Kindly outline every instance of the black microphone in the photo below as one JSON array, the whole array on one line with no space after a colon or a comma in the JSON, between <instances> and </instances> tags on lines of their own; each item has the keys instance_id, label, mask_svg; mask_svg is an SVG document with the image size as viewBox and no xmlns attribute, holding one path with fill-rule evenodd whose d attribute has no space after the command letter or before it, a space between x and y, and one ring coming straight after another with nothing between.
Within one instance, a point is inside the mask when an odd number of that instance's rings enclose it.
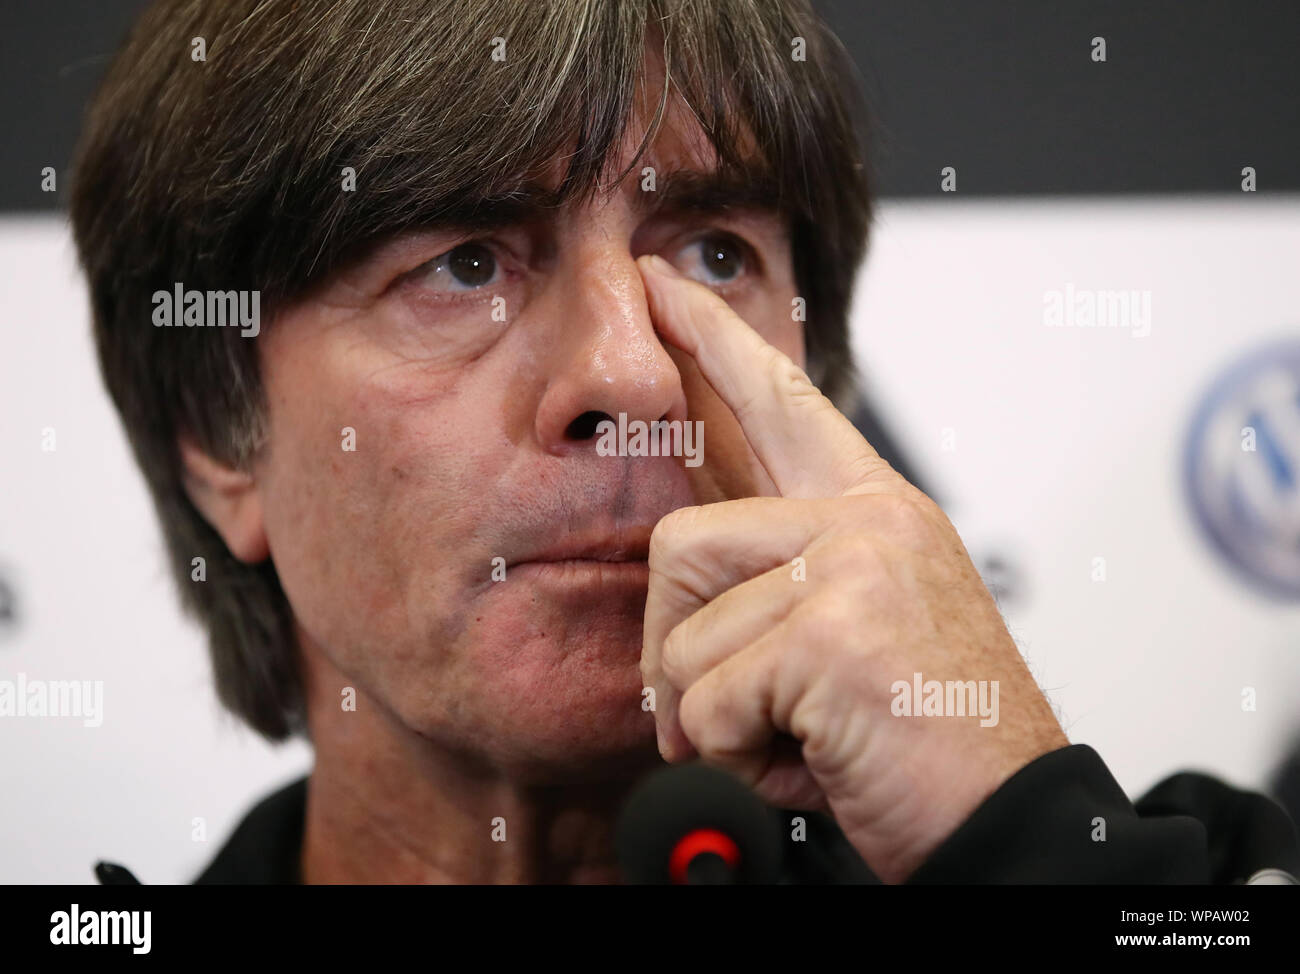
<instances>
[{"instance_id":1,"label":"black microphone","mask_svg":"<svg viewBox=\"0 0 1300 974\"><path fill-rule=\"evenodd\" d=\"M142 885L138 879L131 872L121 865L106 861L98 861L94 867L94 872L102 885Z\"/></svg>"},{"instance_id":2,"label":"black microphone","mask_svg":"<svg viewBox=\"0 0 1300 974\"><path fill-rule=\"evenodd\" d=\"M675 884L694 885L773 884L780 880L782 856L780 827L774 812L734 776L700 762L658 769L637 786L629 796L616 826L615 839L616 850L625 881L634 884Z\"/></svg>"}]
</instances>

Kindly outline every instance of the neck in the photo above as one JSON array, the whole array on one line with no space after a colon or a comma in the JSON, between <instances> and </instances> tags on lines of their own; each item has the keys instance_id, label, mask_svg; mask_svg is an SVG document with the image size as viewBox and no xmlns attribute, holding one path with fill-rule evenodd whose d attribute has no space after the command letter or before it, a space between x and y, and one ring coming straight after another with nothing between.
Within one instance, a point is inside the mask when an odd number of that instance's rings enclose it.
<instances>
[{"instance_id":1,"label":"neck","mask_svg":"<svg viewBox=\"0 0 1300 974\"><path fill-rule=\"evenodd\" d=\"M618 883L612 830L622 801L643 767L596 780L553 784L542 775L521 775L472 755L445 748L405 727L375 699L357 692L356 711L340 711L337 687L350 683L316 655L307 668L309 725L317 760L309 781L302 860L303 882L311 884L515 884Z\"/></svg>"}]
</instances>

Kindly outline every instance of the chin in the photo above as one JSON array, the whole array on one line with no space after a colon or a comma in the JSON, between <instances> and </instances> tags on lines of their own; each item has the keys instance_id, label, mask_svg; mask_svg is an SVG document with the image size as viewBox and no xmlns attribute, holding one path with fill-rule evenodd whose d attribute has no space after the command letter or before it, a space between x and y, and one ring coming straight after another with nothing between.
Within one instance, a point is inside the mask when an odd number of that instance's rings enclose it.
<instances>
[{"instance_id":1,"label":"chin","mask_svg":"<svg viewBox=\"0 0 1300 974\"><path fill-rule=\"evenodd\" d=\"M657 747L652 721L649 726L638 731L612 734L605 730L576 743L567 735L535 737L520 743L517 758L509 762L511 774L518 782L540 786L595 785L617 782L631 783L662 763Z\"/></svg>"},{"instance_id":2,"label":"chin","mask_svg":"<svg viewBox=\"0 0 1300 974\"><path fill-rule=\"evenodd\" d=\"M507 761L522 779L542 783L597 782L638 776L662 760L658 754L653 713L641 710L639 685L631 694L623 688L593 697L590 686L585 694L568 693L554 698L561 705L537 707L538 699L514 701L510 717L497 728L507 739L499 742L504 753L514 753Z\"/></svg>"}]
</instances>

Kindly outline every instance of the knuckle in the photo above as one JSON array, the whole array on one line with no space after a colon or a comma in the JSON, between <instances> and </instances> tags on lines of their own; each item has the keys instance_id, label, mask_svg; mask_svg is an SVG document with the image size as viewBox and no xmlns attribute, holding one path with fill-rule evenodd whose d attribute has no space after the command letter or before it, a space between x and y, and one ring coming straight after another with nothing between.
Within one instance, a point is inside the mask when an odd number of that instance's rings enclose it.
<instances>
[{"instance_id":1,"label":"knuckle","mask_svg":"<svg viewBox=\"0 0 1300 974\"><path fill-rule=\"evenodd\" d=\"M886 554L882 551L875 534L859 530L837 538L834 543L826 546L818 556L824 565L829 584L827 593L819 597L818 607L835 612L842 611L842 606L857 608L875 603L881 591L891 583L891 573Z\"/></svg>"},{"instance_id":2,"label":"knuckle","mask_svg":"<svg viewBox=\"0 0 1300 974\"><path fill-rule=\"evenodd\" d=\"M683 693L678 703L678 722L685 736L702 754L706 753L710 716L710 702L696 687Z\"/></svg>"},{"instance_id":3,"label":"knuckle","mask_svg":"<svg viewBox=\"0 0 1300 974\"><path fill-rule=\"evenodd\" d=\"M685 624L679 624L670 631L663 644L661 652L660 667L666 679L675 687L680 687L687 677L690 635Z\"/></svg>"},{"instance_id":4,"label":"knuckle","mask_svg":"<svg viewBox=\"0 0 1300 974\"><path fill-rule=\"evenodd\" d=\"M903 479L887 460L871 452L864 452L847 457L839 463L842 482L857 485L879 482L886 478L902 480Z\"/></svg>"},{"instance_id":5,"label":"knuckle","mask_svg":"<svg viewBox=\"0 0 1300 974\"><path fill-rule=\"evenodd\" d=\"M822 657L856 636L862 628L859 601L839 591L832 593L824 593L806 601L799 612L798 629L804 651Z\"/></svg>"},{"instance_id":6,"label":"knuckle","mask_svg":"<svg viewBox=\"0 0 1300 974\"><path fill-rule=\"evenodd\" d=\"M834 563L837 574L846 581L873 577L883 566L883 557L871 534L855 533L842 541L836 546L834 554Z\"/></svg>"},{"instance_id":7,"label":"knuckle","mask_svg":"<svg viewBox=\"0 0 1300 974\"><path fill-rule=\"evenodd\" d=\"M757 351L759 375L765 376L770 389L754 388L738 396L734 411L741 417L754 412L774 398L793 404L796 408L831 407L830 403L801 368L778 348L768 343Z\"/></svg>"},{"instance_id":8,"label":"knuckle","mask_svg":"<svg viewBox=\"0 0 1300 974\"><path fill-rule=\"evenodd\" d=\"M942 546L942 534L936 515L942 516L935 504L922 493L914 489L898 493L872 495L872 518L883 530L892 542L915 551L932 551Z\"/></svg>"},{"instance_id":9,"label":"knuckle","mask_svg":"<svg viewBox=\"0 0 1300 974\"><path fill-rule=\"evenodd\" d=\"M771 663L775 666L774 682L777 687L819 687L835 696L851 692L862 670L866 653L862 645L863 620L846 599L823 598L810 601L802 607L790 642Z\"/></svg>"},{"instance_id":10,"label":"knuckle","mask_svg":"<svg viewBox=\"0 0 1300 974\"><path fill-rule=\"evenodd\" d=\"M694 533L699 520L703 516L701 507L683 507L668 513L657 522L651 533L648 549L648 557L651 567L662 565L687 546Z\"/></svg>"},{"instance_id":11,"label":"knuckle","mask_svg":"<svg viewBox=\"0 0 1300 974\"><path fill-rule=\"evenodd\" d=\"M796 363L773 346L769 346L768 359L768 368L779 393L790 401L809 409L834 409L833 405L808 376Z\"/></svg>"}]
</instances>

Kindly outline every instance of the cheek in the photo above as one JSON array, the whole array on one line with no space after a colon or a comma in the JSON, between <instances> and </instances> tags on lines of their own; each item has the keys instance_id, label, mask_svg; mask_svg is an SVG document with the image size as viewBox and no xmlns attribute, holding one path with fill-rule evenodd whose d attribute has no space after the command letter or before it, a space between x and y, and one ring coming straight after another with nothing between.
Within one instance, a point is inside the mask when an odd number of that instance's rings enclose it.
<instances>
[{"instance_id":1,"label":"cheek","mask_svg":"<svg viewBox=\"0 0 1300 974\"><path fill-rule=\"evenodd\" d=\"M377 480L384 467L383 438L376 433L380 416L366 397L347 385L347 377L321 369L311 374L285 375L276 384L294 393L270 402L270 451L261 481L266 528L273 559L282 584L301 625L315 638L336 634L347 624L344 606L377 608L375 594L392 590L372 554L380 540L381 527L376 516Z\"/></svg>"},{"instance_id":2,"label":"cheek","mask_svg":"<svg viewBox=\"0 0 1300 974\"><path fill-rule=\"evenodd\" d=\"M491 473L475 467L493 460L490 455L465 449L466 410L482 415L483 406L456 394L456 377L428 375L427 370L376 360L361 346L312 349L303 344L290 355L266 364L270 446L260 477L267 536L281 582L302 628L330 654L364 653L372 644L400 647L412 638L408 608L412 601L432 603L431 593L440 589L433 578L453 564L445 552L457 550L464 521L475 516L473 484L492 483Z\"/></svg>"}]
</instances>

